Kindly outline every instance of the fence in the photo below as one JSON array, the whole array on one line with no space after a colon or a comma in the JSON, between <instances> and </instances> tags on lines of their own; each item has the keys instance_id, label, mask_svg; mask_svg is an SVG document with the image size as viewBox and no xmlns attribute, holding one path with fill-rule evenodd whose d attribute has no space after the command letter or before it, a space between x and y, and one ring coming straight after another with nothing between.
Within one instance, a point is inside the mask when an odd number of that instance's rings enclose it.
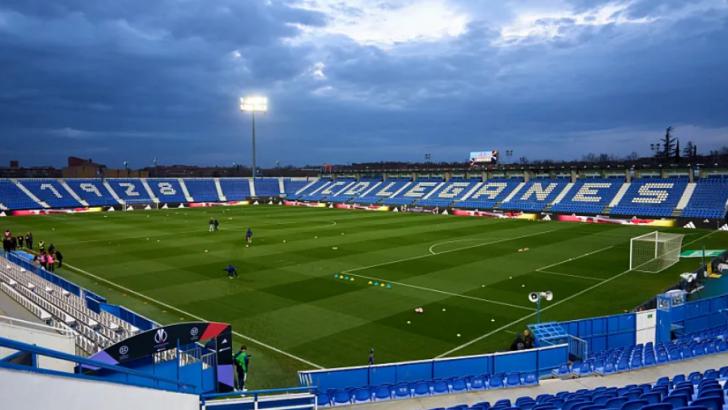
<instances>
[{"instance_id":1,"label":"fence","mask_svg":"<svg viewBox=\"0 0 728 410\"><path fill-rule=\"evenodd\" d=\"M299 371L299 381L302 386L318 386L320 390L340 388L361 387L457 377L516 372L523 373L548 374L568 359L569 349L568 344L559 345L520 351L448 358L364 366L304 371Z\"/></svg>"}]
</instances>

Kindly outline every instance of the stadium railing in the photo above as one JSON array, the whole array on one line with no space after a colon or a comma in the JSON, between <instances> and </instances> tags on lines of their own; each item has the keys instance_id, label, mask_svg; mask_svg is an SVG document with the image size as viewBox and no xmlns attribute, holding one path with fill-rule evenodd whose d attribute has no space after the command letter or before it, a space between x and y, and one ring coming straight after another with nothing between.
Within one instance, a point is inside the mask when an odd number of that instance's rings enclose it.
<instances>
[{"instance_id":1,"label":"stadium railing","mask_svg":"<svg viewBox=\"0 0 728 410\"><path fill-rule=\"evenodd\" d=\"M90 380L153 388L169 391L191 393L195 392L196 386L178 381L159 377L132 369L105 363L45 348L0 337L0 347L28 354L33 357L42 356L74 363L76 369L74 373L65 372L47 369L40 369L31 365L23 365L0 360L0 367L15 370L28 371L56 376ZM79 370L83 367L102 369L116 375L116 377L102 377L83 373ZM30 363L38 363L33 358Z\"/></svg>"}]
</instances>

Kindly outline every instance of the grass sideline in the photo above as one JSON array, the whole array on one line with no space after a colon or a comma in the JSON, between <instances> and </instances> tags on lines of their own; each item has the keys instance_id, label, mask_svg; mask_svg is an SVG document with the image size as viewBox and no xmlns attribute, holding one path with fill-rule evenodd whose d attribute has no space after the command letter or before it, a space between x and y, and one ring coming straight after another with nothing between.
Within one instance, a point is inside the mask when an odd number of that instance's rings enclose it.
<instances>
[{"instance_id":1,"label":"grass sideline","mask_svg":"<svg viewBox=\"0 0 728 410\"><path fill-rule=\"evenodd\" d=\"M53 243L64 252L64 261L75 268L62 270L61 275L164 324L201 318L232 323L237 343L246 343L253 354L250 385L257 388L296 384L295 370L320 366L331 367L365 364L370 346L375 348L378 362L418 359L504 350L535 313L526 296L532 290L553 290L555 301L545 305L542 320L563 320L628 311L676 281L679 273L695 269L698 259L687 259L659 274L628 272L628 239L656 229L648 227L486 219L423 214L405 214L267 206L260 206L165 210L5 218L0 221L2 229L34 233L35 242ZM728 233L697 230L668 229L685 234L691 249L728 247ZM228 280L222 268L230 262L238 267L240 279ZM255 234L253 247L244 247L243 232L250 225ZM221 232L207 233L207 222L211 216L221 221ZM424 314L415 314L414 307L424 307Z\"/></svg>"}]
</instances>

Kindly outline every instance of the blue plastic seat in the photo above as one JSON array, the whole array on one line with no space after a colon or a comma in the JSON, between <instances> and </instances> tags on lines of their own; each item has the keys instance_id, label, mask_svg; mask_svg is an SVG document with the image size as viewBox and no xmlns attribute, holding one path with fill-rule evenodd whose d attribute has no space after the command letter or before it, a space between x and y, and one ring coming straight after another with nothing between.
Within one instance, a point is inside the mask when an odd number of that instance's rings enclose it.
<instances>
[{"instance_id":1,"label":"blue plastic seat","mask_svg":"<svg viewBox=\"0 0 728 410\"><path fill-rule=\"evenodd\" d=\"M468 385L467 380L466 378L455 378L451 380L450 384L450 388L452 392L458 392L465 391L468 389Z\"/></svg>"},{"instance_id":2,"label":"blue plastic seat","mask_svg":"<svg viewBox=\"0 0 728 410\"><path fill-rule=\"evenodd\" d=\"M351 400L355 403L360 403L367 402L371 401L372 395L372 391L368 388L358 388L353 390Z\"/></svg>"},{"instance_id":3,"label":"blue plastic seat","mask_svg":"<svg viewBox=\"0 0 728 410\"><path fill-rule=\"evenodd\" d=\"M629 400L625 397L617 397L610 399L604 404L606 408L613 409L621 409L622 405L628 401Z\"/></svg>"},{"instance_id":4,"label":"blue plastic seat","mask_svg":"<svg viewBox=\"0 0 728 410\"><path fill-rule=\"evenodd\" d=\"M333 400L333 404L337 405L342 404L350 404L351 402L351 395L349 390L345 389L336 389L334 393Z\"/></svg>"},{"instance_id":5,"label":"blue plastic seat","mask_svg":"<svg viewBox=\"0 0 728 410\"><path fill-rule=\"evenodd\" d=\"M562 407L561 405L561 410L572 410L574 407L584 403L593 404L590 402L583 398L577 398L575 399L569 400L563 403Z\"/></svg>"},{"instance_id":6,"label":"blue plastic seat","mask_svg":"<svg viewBox=\"0 0 728 410\"><path fill-rule=\"evenodd\" d=\"M652 393L647 393L640 396L639 399L647 401L650 404L656 404L661 402L662 397L661 393L657 392L650 392Z\"/></svg>"},{"instance_id":7,"label":"blue plastic seat","mask_svg":"<svg viewBox=\"0 0 728 410\"><path fill-rule=\"evenodd\" d=\"M485 388L487 383L486 379L482 376L471 376L468 381L470 391L471 390L481 390Z\"/></svg>"},{"instance_id":8,"label":"blue plastic seat","mask_svg":"<svg viewBox=\"0 0 728 410\"><path fill-rule=\"evenodd\" d=\"M675 395L669 396L663 399L663 403L667 403L672 405L673 409L674 408L684 407L688 405L689 401L689 399L687 395L683 394L677 394L679 395Z\"/></svg>"},{"instance_id":9,"label":"blue plastic seat","mask_svg":"<svg viewBox=\"0 0 728 410\"><path fill-rule=\"evenodd\" d=\"M641 408L643 410L672 410L673 406L669 403L657 403L655 404L650 404Z\"/></svg>"},{"instance_id":10,"label":"blue plastic seat","mask_svg":"<svg viewBox=\"0 0 728 410\"><path fill-rule=\"evenodd\" d=\"M504 386L503 383L503 376L500 372L499 374L494 374L494 375L490 377L489 386L491 388L500 388Z\"/></svg>"},{"instance_id":11,"label":"blue plastic seat","mask_svg":"<svg viewBox=\"0 0 728 410\"><path fill-rule=\"evenodd\" d=\"M505 407L508 408L512 406L510 399L502 399L497 401L493 404L492 408L501 408Z\"/></svg>"},{"instance_id":12,"label":"blue plastic seat","mask_svg":"<svg viewBox=\"0 0 728 410\"><path fill-rule=\"evenodd\" d=\"M638 410L645 406L649 404L646 400L641 400L637 399L639 400L631 400L626 402L621 406L621 410Z\"/></svg>"},{"instance_id":13,"label":"blue plastic seat","mask_svg":"<svg viewBox=\"0 0 728 410\"><path fill-rule=\"evenodd\" d=\"M518 373L508 373L506 377L506 385L509 387L519 386L521 383L520 374Z\"/></svg>"},{"instance_id":14,"label":"blue plastic seat","mask_svg":"<svg viewBox=\"0 0 728 410\"><path fill-rule=\"evenodd\" d=\"M409 398L411 395L411 386L407 383L401 383L394 386L391 393L394 398Z\"/></svg>"},{"instance_id":15,"label":"blue plastic seat","mask_svg":"<svg viewBox=\"0 0 728 410\"><path fill-rule=\"evenodd\" d=\"M373 396L374 400L386 400L391 398L393 394L392 385L382 385L376 386L373 390Z\"/></svg>"},{"instance_id":16,"label":"blue plastic seat","mask_svg":"<svg viewBox=\"0 0 728 410\"><path fill-rule=\"evenodd\" d=\"M446 394L450 392L449 387L447 381L443 380L435 380L432 385L432 394Z\"/></svg>"},{"instance_id":17,"label":"blue plastic seat","mask_svg":"<svg viewBox=\"0 0 728 410\"><path fill-rule=\"evenodd\" d=\"M324 407L326 406L330 406L331 404L331 399L329 395L325 392L321 392L316 395L317 396L317 400L318 406Z\"/></svg>"},{"instance_id":18,"label":"blue plastic seat","mask_svg":"<svg viewBox=\"0 0 728 410\"><path fill-rule=\"evenodd\" d=\"M430 395L431 391L430 388L430 384L426 381L419 381L421 382L416 382L412 387L412 395L415 396L423 396Z\"/></svg>"}]
</instances>

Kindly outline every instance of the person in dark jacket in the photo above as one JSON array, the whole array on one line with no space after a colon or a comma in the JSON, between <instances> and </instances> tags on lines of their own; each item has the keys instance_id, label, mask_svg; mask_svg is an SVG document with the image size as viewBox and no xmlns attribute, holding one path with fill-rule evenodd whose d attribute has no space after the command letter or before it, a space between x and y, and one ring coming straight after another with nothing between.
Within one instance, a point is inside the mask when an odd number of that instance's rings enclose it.
<instances>
[{"instance_id":1,"label":"person in dark jacket","mask_svg":"<svg viewBox=\"0 0 728 410\"><path fill-rule=\"evenodd\" d=\"M58 264L57 267L60 268L62 267L63 259L63 255L57 248L55 251L55 258Z\"/></svg>"},{"instance_id":2,"label":"person in dark jacket","mask_svg":"<svg viewBox=\"0 0 728 410\"><path fill-rule=\"evenodd\" d=\"M33 236L31 232L28 232L25 237L25 239L26 247L31 250L33 249Z\"/></svg>"}]
</instances>

